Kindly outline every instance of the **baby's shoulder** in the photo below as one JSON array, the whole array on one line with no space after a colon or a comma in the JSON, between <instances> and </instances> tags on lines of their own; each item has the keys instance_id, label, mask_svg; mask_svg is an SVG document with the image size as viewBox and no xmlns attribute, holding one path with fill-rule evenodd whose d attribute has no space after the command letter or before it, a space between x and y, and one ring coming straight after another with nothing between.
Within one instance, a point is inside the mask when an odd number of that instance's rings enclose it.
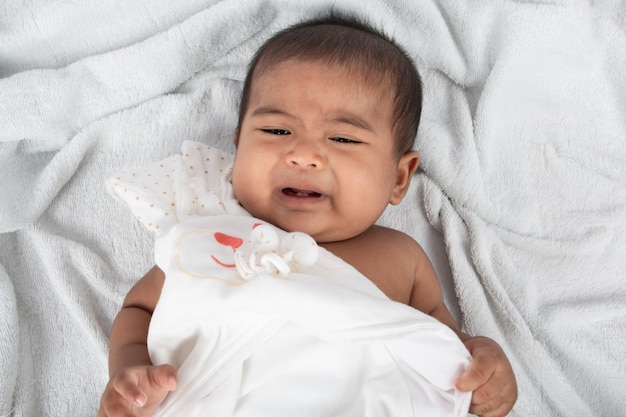
<instances>
[{"instance_id":1,"label":"baby's shoulder","mask_svg":"<svg viewBox=\"0 0 626 417\"><path fill-rule=\"evenodd\" d=\"M417 245L417 243L412 237L405 233L396 229L378 225L373 225L372 227L362 234L364 239L372 239L377 240L379 239L400 245L405 245L410 246Z\"/></svg>"},{"instance_id":2,"label":"baby's shoulder","mask_svg":"<svg viewBox=\"0 0 626 417\"><path fill-rule=\"evenodd\" d=\"M405 255L417 252L421 252L421 247L412 237L400 231L382 226L374 225L359 235L347 240L322 244L325 248L338 255L349 254L349 258L358 257L363 257L363 255L368 255L376 258L381 257L396 256L401 257Z\"/></svg>"},{"instance_id":3,"label":"baby's shoulder","mask_svg":"<svg viewBox=\"0 0 626 417\"><path fill-rule=\"evenodd\" d=\"M359 237L363 241L362 246L378 253L386 258L403 259L408 257L407 261L415 260L415 256L422 257L424 253L420 245L412 237L405 233L398 230L382 226L374 225Z\"/></svg>"},{"instance_id":4,"label":"baby's shoulder","mask_svg":"<svg viewBox=\"0 0 626 417\"><path fill-rule=\"evenodd\" d=\"M329 250L349 263L372 281L391 298L404 303L408 302L417 272L426 255L417 242L410 236L400 231L380 226L373 226L362 234L349 240L323 245Z\"/></svg>"}]
</instances>

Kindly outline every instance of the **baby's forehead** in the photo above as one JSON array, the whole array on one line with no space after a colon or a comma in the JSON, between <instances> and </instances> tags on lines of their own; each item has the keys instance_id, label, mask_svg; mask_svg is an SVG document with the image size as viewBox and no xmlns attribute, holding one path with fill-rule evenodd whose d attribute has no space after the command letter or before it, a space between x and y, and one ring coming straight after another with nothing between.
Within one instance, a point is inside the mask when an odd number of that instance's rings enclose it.
<instances>
[{"instance_id":1,"label":"baby's forehead","mask_svg":"<svg viewBox=\"0 0 626 417\"><path fill-rule=\"evenodd\" d=\"M394 125L394 90L385 74L369 73L349 65L344 65L317 60L307 60L296 59L265 66L261 72L254 77L251 83L250 98L251 111L256 113L258 108L264 109L284 105L283 99L287 96L293 97L292 92L304 87L304 94L308 97L308 91L324 92L329 95L326 100L318 101L329 114L343 114L342 121L347 113L364 120L375 119L373 123L367 122L366 125ZM337 99L336 92L340 92L341 98ZM305 80L311 80L310 84Z\"/></svg>"},{"instance_id":2,"label":"baby's forehead","mask_svg":"<svg viewBox=\"0 0 626 417\"><path fill-rule=\"evenodd\" d=\"M259 61L255 69L251 80L252 88L262 78L269 79L282 76L278 70L290 64L311 64L322 67L340 75L344 75L350 80L350 84L359 85L385 96L394 90L395 78L392 72L371 67L365 64L354 61L342 62L326 60L326 59L290 58L283 60L275 60ZM280 81L279 77L276 81Z\"/></svg>"}]
</instances>

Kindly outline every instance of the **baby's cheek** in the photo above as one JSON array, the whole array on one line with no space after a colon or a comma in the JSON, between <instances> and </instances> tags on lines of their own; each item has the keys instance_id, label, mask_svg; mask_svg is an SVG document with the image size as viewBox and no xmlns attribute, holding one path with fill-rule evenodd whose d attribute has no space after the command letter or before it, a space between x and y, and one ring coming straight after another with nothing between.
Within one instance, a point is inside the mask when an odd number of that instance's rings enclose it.
<instances>
[{"instance_id":1,"label":"baby's cheek","mask_svg":"<svg viewBox=\"0 0 626 417\"><path fill-rule=\"evenodd\" d=\"M238 168L241 164L235 163L233 167L231 182L233 187L233 191L237 199L241 202L241 197L245 197L246 188L251 185L246 185L246 172Z\"/></svg>"}]
</instances>

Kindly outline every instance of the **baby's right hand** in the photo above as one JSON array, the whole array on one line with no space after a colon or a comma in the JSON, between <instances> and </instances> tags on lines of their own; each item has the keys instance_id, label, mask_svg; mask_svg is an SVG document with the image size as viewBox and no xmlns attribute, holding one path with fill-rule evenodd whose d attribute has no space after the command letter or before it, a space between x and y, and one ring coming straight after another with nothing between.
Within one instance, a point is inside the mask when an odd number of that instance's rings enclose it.
<instances>
[{"instance_id":1,"label":"baby's right hand","mask_svg":"<svg viewBox=\"0 0 626 417\"><path fill-rule=\"evenodd\" d=\"M168 364L159 366L135 366L123 369L111 378L105 389L101 401L98 417L151 417L158 406L162 403L169 392L175 390L177 386L176 369Z\"/></svg>"}]
</instances>

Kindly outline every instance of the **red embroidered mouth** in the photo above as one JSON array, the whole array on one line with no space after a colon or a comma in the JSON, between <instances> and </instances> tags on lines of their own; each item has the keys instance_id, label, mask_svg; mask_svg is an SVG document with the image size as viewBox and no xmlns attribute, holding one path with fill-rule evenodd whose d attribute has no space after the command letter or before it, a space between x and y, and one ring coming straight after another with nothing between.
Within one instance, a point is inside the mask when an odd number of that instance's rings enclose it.
<instances>
[{"instance_id":1,"label":"red embroidered mouth","mask_svg":"<svg viewBox=\"0 0 626 417\"><path fill-rule=\"evenodd\" d=\"M286 195L291 197L304 198L316 198L321 197L321 193L309 190L303 190L289 187L287 188L282 189L282 192Z\"/></svg>"}]
</instances>

